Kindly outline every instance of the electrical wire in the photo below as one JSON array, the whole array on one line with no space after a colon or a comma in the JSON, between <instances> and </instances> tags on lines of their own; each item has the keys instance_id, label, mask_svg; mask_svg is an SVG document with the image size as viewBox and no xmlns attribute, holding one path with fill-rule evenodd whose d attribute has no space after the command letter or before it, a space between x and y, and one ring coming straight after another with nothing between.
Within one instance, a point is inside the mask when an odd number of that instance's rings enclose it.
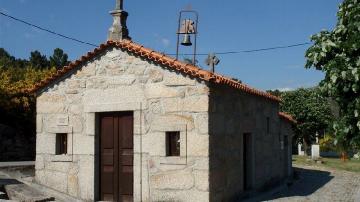
<instances>
[{"instance_id":1,"label":"electrical wire","mask_svg":"<svg viewBox=\"0 0 360 202\"><path fill-rule=\"evenodd\" d=\"M67 39L80 43L96 47L98 47L97 45L87 42L71 37L61 34L39 26L25 21L15 17L11 16L0 11L0 14L4 16L14 20L22 23L27 25L41 30L61 37Z\"/></svg>"},{"instance_id":2,"label":"electrical wire","mask_svg":"<svg viewBox=\"0 0 360 202\"><path fill-rule=\"evenodd\" d=\"M42 27L31 23L21 19L15 17L4 13L0 11L0 14L4 16L9 18L27 25L41 30L60 37L77 42L95 47L98 47L98 45L80 40L75 38L64 35L48 29ZM236 54L243 53L249 53L265 51L281 49L285 49L295 47L303 46L311 44L310 42L305 42L303 43L293 44L289 45L279 46L265 48L246 50L235 51L219 52L215 52L215 54L220 55ZM196 55L202 56L207 55L209 54L207 53L197 53ZM180 53L178 55L184 55L182 56L190 55L194 55L192 54L180 54ZM177 54L172 53L166 54L168 53L164 53L167 55L175 55Z\"/></svg>"}]
</instances>

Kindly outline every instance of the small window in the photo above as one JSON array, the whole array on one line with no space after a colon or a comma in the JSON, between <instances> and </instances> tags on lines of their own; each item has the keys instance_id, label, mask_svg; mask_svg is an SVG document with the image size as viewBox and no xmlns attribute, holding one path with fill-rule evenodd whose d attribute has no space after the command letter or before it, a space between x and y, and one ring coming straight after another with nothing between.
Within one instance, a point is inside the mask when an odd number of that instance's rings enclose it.
<instances>
[{"instance_id":1,"label":"small window","mask_svg":"<svg viewBox=\"0 0 360 202\"><path fill-rule=\"evenodd\" d=\"M56 155L68 154L67 153L67 134L65 133L59 133L57 134L56 135Z\"/></svg>"},{"instance_id":2,"label":"small window","mask_svg":"<svg viewBox=\"0 0 360 202\"><path fill-rule=\"evenodd\" d=\"M270 132L270 118L268 117L266 118L266 122L267 126L266 124L267 129L265 130L267 130L267 134L271 133Z\"/></svg>"},{"instance_id":3,"label":"small window","mask_svg":"<svg viewBox=\"0 0 360 202\"><path fill-rule=\"evenodd\" d=\"M172 132L166 132L166 156L180 156L180 133L179 131L176 131Z\"/></svg>"}]
</instances>

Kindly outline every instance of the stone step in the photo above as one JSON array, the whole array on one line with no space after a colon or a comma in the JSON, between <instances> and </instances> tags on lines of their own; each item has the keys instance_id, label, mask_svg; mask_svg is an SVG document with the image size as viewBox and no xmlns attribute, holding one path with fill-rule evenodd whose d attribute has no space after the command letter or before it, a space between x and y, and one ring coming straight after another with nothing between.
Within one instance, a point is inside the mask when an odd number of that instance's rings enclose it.
<instances>
[{"instance_id":1,"label":"stone step","mask_svg":"<svg viewBox=\"0 0 360 202\"><path fill-rule=\"evenodd\" d=\"M11 184L9 185L5 185L5 189L8 196L10 200L12 200L24 202L37 202L54 201L55 199L56 198L45 195L37 190L33 188L28 185L24 184Z\"/></svg>"}]
</instances>

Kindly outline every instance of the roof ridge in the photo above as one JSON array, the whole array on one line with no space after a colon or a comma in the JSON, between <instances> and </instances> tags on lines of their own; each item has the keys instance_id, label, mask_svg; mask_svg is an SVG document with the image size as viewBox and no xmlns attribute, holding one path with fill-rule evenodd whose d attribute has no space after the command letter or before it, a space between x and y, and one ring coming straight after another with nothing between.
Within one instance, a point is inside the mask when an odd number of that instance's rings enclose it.
<instances>
[{"instance_id":1,"label":"roof ridge","mask_svg":"<svg viewBox=\"0 0 360 202\"><path fill-rule=\"evenodd\" d=\"M297 120L292 117L291 115L284 112L280 112L278 113L280 117L285 119L296 124L297 124Z\"/></svg>"},{"instance_id":2,"label":"roof ridge","mask_svg":"<svg viewBox=\"0 0 360 202\"><path fill-rule=\"evenodd\" d=\"M130 40L125 39L121 41L112 41L110 40L96 48L92 51L83 56L79 59L72 62L68 65L59 70L48 78L43 80L26 91L30 93L33 93L45 87L49 84L62 76L71 70L77 67L81 64L87 61L95 56L100 52L110 47L114 46L132 53L147 59L171 68L184 73L201 79L206 81L213 82L219 84L224 84L243 91L247 93L259 96L264 97L273 101L279 102L282 100L278 97L263 91L254 88L244 84L222 75L205 70L191 64L188 64L166 55L145 47Z\"/></svg>"}]
</instances>

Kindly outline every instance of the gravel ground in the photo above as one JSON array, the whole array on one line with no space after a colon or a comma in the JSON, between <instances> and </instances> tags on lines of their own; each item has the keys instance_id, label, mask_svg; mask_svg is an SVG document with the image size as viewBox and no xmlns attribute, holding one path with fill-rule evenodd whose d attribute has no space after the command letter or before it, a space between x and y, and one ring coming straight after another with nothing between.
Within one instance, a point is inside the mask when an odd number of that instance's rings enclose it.
<instances>
[{"instance_id":1,"label":"gravel ground","mask_svg":"<svg viewBox=\"0 0 360 202\"><path fill-rule=\"evenodd\" d=\"M307 201L332 202L343 201L350 202L354 201L356 202L360 202L360 173L349 172L324 168L308 166L294 166L294 168L298 175L297 174L298 179L287 189L274 194L266 199L265 201L280 201L278 202L287 201Z\"/></svg>"}]
</instances>

